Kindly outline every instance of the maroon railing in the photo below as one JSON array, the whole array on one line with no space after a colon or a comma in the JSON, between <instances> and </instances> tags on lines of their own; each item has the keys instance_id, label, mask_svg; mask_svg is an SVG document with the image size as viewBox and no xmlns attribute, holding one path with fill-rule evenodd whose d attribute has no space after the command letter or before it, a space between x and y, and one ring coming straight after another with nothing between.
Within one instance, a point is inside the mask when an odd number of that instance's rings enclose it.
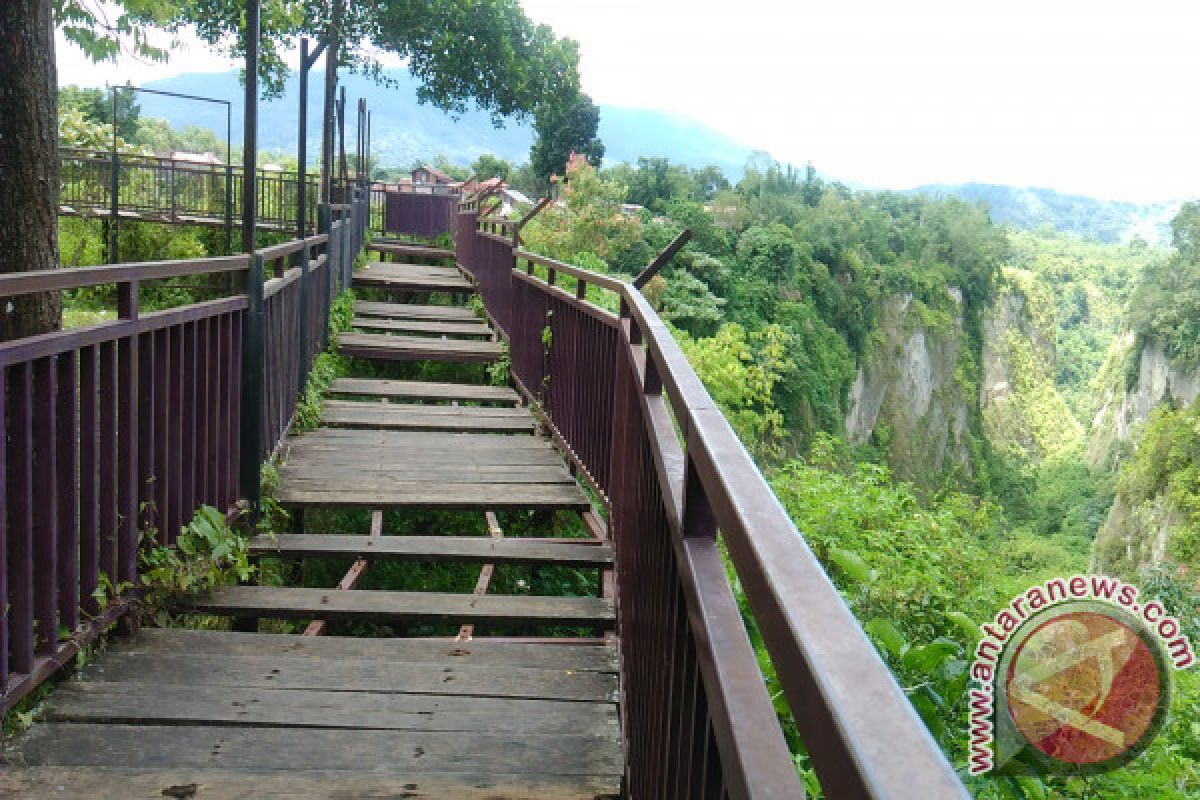
<instances>
[{"instance_id":1,"label":"maroon railing","mask_svg":"<svg viewBox=\"0 0 1200 800\"><path fill-rule=\"evenodd\" d=\"M514 377L525 394L541 408L552 433L607 506L615 554L628 791L631 797L798 798L803 792L727 576L722 542L747 599L827 798L964 798L967 793L661 320L633 285L519 250L519 224L479 219L477 208L464 203L454 223L458 264L476 279L488 313L509 343ZM594 306L585 299L589 285L619 297L620 314Z\"/></svg>"},{"instance_id":2,"label":"maroon railing","mask_svg":"<svg viewBox=\"0 0 1200 800\"><path fill-rule=\"evenodd\" d=\"M421 187L408 187L403 191L398 187L387 188L383 193L383 233L388 234L414 235L431 238L451 231L459 200L459 193L446 187L427 187L429 191L422 191Z\"/></svg>"},{"instance_id":3,"label":"maroon railing","mask_svg":"<svg viewBox=\"0 0 1200 800\"><path fill-rule=\"evenodd\" d=\"M131 218L180 224L235 225L241 214L243 183L243 167L218 163L204 163L121 152L117 160L117 210ZM60 147L60 213L104 218L112 214L112 153L107 151ZM259 226L265 229L292 231L296 229L298 174L294 171L259 168L256 177L256 208ZM316 203L309 203L306 209L307 225L315 231L318 219ZM314 173L306 178L308 198L318 196L318 177Z\"/></svg>"},{"instance_id":4,"label":"maroon railing","mask_svg":"<svg viewBox=\"0 0 1200 800\"><path fill-rule=\"evenodd\" d=\"M129 609L137 580L139 547L170 544L201 503L228 509L258 481L258 470L244 474L247 452L258 465L284 435L313 356L326 345L329 302L344 283L364 235L366 193L358 203L325 211L327 233L242 256L0 274L0 298L116 284L119 295L116 321L0 343L0 422L0 603L0 686L6 711ZM220 272L241 278L245 292L176 308L147 312L139 306L139 288L160 281ZM262 346L260 363L248 363L247 335L256 325ZM272 263L275 275L263 283L263 262ZM259 408L246 417L244 397Z\"/></svg>"}]
</instances>

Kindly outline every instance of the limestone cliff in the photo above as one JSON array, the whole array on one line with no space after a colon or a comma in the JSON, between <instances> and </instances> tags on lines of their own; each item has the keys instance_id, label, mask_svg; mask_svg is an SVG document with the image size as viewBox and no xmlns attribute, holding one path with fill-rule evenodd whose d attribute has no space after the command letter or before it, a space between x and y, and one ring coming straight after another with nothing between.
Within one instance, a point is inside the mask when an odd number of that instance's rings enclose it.
<instances>
[{"instance_id":1,"label":"limestone cliff","mask_svg":"<svg viewBox=\"0 0 1200 800\"><path fill-rule=\"evenodd\" d=\"M984 432L992 446L1002 453L1037 463L1047 459L1066 455L1079 445L1083 431L1055 384L1056 356L1054 306L1047 287L1029 271L1005 268L999 279L996 299L984 313L980 407Z\"/></svg>"},{"instance_id":2,"label":"limestone cliff","mask_svg":"<svg viewBox=\"0 0 1200 800\"><path fill-rule=\"evenodd\" d=\"M876 333L859 366L849 397L845 423L848 440L857 445L872 442L881 448L896 476L930 487L951 471L970 476L974 472L970 436L971 403L962 378L963 366L973 361L963 329L960 294L951 291L946 310L932 310L909 294L894 295L884 300Z\"/></svg>"}]
</instances>

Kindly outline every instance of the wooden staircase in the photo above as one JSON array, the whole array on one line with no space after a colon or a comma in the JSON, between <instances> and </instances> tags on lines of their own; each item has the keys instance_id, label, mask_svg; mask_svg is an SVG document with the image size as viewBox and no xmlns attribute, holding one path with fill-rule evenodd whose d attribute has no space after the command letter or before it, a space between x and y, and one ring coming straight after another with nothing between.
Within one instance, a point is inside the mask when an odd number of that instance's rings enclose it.
<instances>
[{"instance_id":1,"label":"wooden staircase","mask_svg":"<svg viewBox=\"0 0 1200 800\"><path fill-rule=\"evenodd\" d=\"M613 600L605 590L614 555L590 502L520 396L508 386L344 377L333 383L319 429L290 437L282 454L277 501L295 515L293 533L256 537L248 544L253 557L297 561L339 559L353 564L335 587L237 586L188 601L190 611L234 619L240 631L145 630L103 654L49 700L46 721L22 741L14 763L33 765L10 778L29 797L61 797L51 789L58 781L89 797L267 797L614 798L621 795L623 766ZM338 337L342 355L376 361L490 362L503 354L493 330L462 304L357 302L352 331ZM355 274L354 286L429 299L446 294L459 301L474 288L455 267L374 263ZM359 588L374 563L477 564L480 572L473 592L368 590ZM600 596L499 595L490 590L496 570L518 566L594 571ZM497 514L506 511L564 511L580 514L589 538L505 537ZM485 517L486 534L384 530L388 509L445 509ZM304 520L320 509L370 509L370 532L309 532ZM323 635L341 623L402 631L457 625L458 635L438 638L361 638ZM307 622L305 635L258 633L260 619ZM380 251L393 256L444 257L434 249L384 245ZM493 627L523 632L518 637L484 636Z\"/></svg>"}]
</instances>

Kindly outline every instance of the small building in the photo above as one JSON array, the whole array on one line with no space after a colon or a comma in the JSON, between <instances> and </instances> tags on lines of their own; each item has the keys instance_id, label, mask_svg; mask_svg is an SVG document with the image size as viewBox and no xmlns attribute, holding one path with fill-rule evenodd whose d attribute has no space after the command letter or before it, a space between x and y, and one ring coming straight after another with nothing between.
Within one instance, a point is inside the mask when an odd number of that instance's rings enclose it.
<instances>
[{"instance_id":1,"label":"small building","mask_svg":"<svg viewBox=\"0 0 1200 800\"><path fill-rule=\"evenodd\" d=\"M444 172L436 168L429 165L423 165L412 171L412 182L415 184L450 184L455 182L453 178Z\"/></svg>"}]
</instances>

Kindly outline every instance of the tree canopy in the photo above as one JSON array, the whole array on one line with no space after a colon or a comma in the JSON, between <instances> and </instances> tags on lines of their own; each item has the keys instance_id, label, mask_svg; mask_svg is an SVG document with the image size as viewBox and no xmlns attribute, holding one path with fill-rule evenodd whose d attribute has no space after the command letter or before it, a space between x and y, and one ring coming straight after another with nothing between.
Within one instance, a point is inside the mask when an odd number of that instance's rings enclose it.
<instances>
[{"instance_id":1,"label":"tree canopy","mask_svg":"<svg viewBox=\"0 0 1200 800\"><path fill-rule=\"evenodd\" d=\"M453 113L466 111L469 101L490 112L498 125L504 117L530 115L544 102L566 103L578 93L578 53L575 41L556 37L550 27L530 22L516 0L412 0L402 3L361 3L342 0L264 0L259 61L265 95L279 94L288 71L282 55L303 36L322 38L336 32L339 41L338 64L383 80L380 56L384 51L404 58L411 73L420 79L419 100ZM151 44L151 29L179 32L191 25L207 43L236 57L244 52L243 21L245 0L122 0L110 15L101 7L78 0L54 0L57 24L64 35L96 60L113 59L123 49L153 60L166 60L169 50Z\"/></svg>"}]
</instances>

